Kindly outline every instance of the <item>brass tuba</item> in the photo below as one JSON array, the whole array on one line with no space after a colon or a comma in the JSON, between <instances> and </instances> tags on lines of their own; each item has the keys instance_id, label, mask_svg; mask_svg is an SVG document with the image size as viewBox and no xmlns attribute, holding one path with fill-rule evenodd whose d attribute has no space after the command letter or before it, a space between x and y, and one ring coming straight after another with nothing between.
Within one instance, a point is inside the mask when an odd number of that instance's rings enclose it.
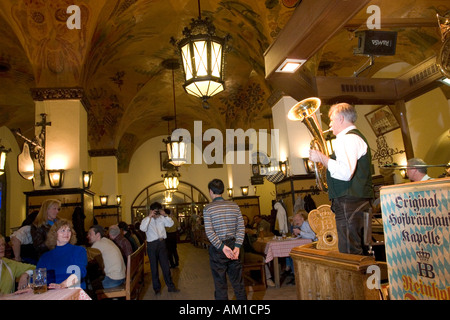
<instances>
[{"instance_id":1,"label":"brass tuba","mask_svg":"<svg viewBox=\"0 0 450 320\"><path fill-rule=\"evenodd\" d=\"M311 149L317 149L328 157L329 155L325 140L317 119L316 112L319 108L321 104L321 99L314 97L310 97L299 102L291 108L288 114L288 119L294 121L302 121L313 135L313 139L311 142ZM326 176L327 168L322 163L318 162L314 164L314 168L317 187L322 191L326 192L328 188Z\"/></svg>"}]
</instances>

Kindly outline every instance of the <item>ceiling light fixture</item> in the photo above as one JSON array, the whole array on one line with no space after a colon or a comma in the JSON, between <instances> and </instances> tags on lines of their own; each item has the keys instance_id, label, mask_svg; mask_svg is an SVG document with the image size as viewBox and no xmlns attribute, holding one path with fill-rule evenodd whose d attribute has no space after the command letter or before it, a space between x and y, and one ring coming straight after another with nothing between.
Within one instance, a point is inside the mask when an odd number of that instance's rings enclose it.
<instances>
[{"instance_id":1,"label":"ceiling light fixture","mask_svg":"<svg viewBox=\"0 0 450 320\"><path fill-rule=\"evenodd\" d=\"M284 73L293 73L297 71L306 61L305 59L285 59L283 63L277 68L275 72Z\"/></svg>"},{"instance_id":2,"label":"ceiling light fixture","mask_svg":"<svg viewBox=\"0 0 450 320\"><path fill-rule=\"evenodd\" d=\"M177 191L179 183L179 179L180 175L176 169L168 171L162 176L164 179L164 185L166 189L166 190L174 192Z\"/></svg>"},{"instance_id":3,"label":"ceiling light fixture","mask_svg":"<svg viewBox=\"0 0 450 320\"><path fill-rule=\"evenodd\" d=\"M167 139L163 141L166 145L168 156L168 160L170 164L177 167L182 165L187 162L187 148L182 136L180 136L178 142L177 140L173 140L170 134L170 127L169 130L169 135ZM173 100L174 108L174 117L165 117L162 119L168 121L168 127L170 120L174 119L175 123L174 132L177 128L176 108L175 87L174 74L174 70L179 68L179 64L177 60L173 59L169 59L162 62L163 66L167 69L172 69Z\"/></svg>"},{"instance_id":4,"label":"ceiling light fixture","mask_svg":"<svg viewBox=\"0 0 450 320\"><path fill-rule=\"evenodd\" d=\"M190 28L185 27L183 31L184 38L177 42L172 38L171 40L172 44L177 44L180 53L183 66L184 80L183 87L187 93L193 95L202 99L204 108L208 110L209 106L207 100L225 89L224 76L224 48L230 36L222 38L215 35L215 27L208 17L202 20L200 5L200 0L198 0L198 9L199 15L197 19L191 19Z\"/></svg>"}]
</instances>

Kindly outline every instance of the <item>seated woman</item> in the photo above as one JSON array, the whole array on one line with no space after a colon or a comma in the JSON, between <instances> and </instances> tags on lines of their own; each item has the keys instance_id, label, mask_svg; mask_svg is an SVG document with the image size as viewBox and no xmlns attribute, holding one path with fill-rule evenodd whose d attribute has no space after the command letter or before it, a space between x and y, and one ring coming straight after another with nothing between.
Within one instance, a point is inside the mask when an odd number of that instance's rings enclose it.
<instances>
[{"instance_id":1,"label":"seated woman","mask_svg":"<svg viewBox=\"0 0 450 320\"><path fill-rule=\"evenodd\" d=\"M0 234L0 296L4 294L8 294L14 292L16 279L20 277L18 285L18 288L21 289L26 287L28 282L28 277L32 274L32 270L34 270L36 266L20 262L5 258L6 244L5 238Z\"/></svg>"},{"instance_id":2,"label":"seated woman","mask_svg":"<svg viewBox=\"0 0 450 320\"><path fill-rule=\"evenodd\" d=\"M62 219L55 222L50 229L47 235L47 239L45 243L50 250L42 255L37 264L36 268L46 268L48 273L53 271L55 276L55 282L48 285L49 288L64 288L81 285L81 288L85 289L86 285L84 280L87 273L87 253L84 247L74 245L77 240L75 232L70 221Z\"/></svg>"}]
</instances>

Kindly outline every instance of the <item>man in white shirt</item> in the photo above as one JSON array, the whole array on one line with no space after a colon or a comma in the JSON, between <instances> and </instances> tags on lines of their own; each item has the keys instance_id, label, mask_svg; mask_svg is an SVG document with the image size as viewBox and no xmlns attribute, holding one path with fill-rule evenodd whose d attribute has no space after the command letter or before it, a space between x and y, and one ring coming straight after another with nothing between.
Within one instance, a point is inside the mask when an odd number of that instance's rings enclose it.
<instances>
[{"instance_id":1,"label":"man in white shirt","mask_svg":"<svg viewBox=\"0 0 450 320\"><path fill-rule=\"evenodd\" d=\"M335 215L338 238L338 248L341 253L364 254L363 228L364 224L364 214L370 207L370 202L374 198L372 182L371 161L372 161L370 149L365 138L355 125L357 114L354 106L347 103L340 103L331 106L329 111L330 125L336 137L334 145L335 152L329 157L317 150L310 150L310 161L321 162L327 169L327 180L329 197L332 203L331 208Z\"/></svg>"},{"instance_id":2,"label":"man in white shirt","mask_svg":"<svg viewBox=\"0 0 450 320\"><path fill-rule=\"evenodd\" d=\"M104 289L116 287L120 285L125 281L126 275L126 267L119 247L111 240L105 237L105 231L103 227L98 225L94 225L88 230L87 237L92 248L98 249L101 252L104 265L104 270L105 276L103 280L101 280L101 284ZM94 289L98 289L97 284L93 282Z\"/></svg>"},{"instance_id":3,"label":"man in white shirt","mask_svg":"<svg viewBox=\"0 0 450 320\"><path fill-rule=\"evenodd\" d=\"M411 182L423 181L430 180L431 178L427 173L427 169L426 164L422 159L418 158L412 158L407 161L407 175Z\"/></svg>"},{"instance_id":4,"label":"man in white shirt","mask_svg":"<svg viewBox=\"0 0 450 320\"><path fill-rule=\"evenodd\" d=\"M163 273L164 280L168 288L168 292L180 292L175 286L172 280L166 244L165 240L167 236L165 228L173 226L174 222L164 211L161 204L157 202L153 202L150 207L150 212L148 216L141 221L140 230L146 233L147 246L147 250L150 263L150 267L152 275L152 284L156 295L159 295L161 290L161 284L159 278L158 264L160 265Z\"/></svg>"}]
</instances>

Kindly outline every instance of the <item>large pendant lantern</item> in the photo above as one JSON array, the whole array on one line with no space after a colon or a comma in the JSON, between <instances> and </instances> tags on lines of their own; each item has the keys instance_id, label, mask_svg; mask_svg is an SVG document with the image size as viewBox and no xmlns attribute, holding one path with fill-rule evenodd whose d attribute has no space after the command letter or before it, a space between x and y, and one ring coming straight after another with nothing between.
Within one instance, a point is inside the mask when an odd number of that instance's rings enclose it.
<instances>
[{"instance_id":1,"label":"large pendant lantern","mask_svg":"<svg viewBox=\"0 0 450 320\"><path fill-rule=\"evenodd\" d=\"M200 3L199 6L199 18L191 20L190 27L185 27L183 31L184 38L178 42L178 46L180 53L183 66L184 80L183 87L187 93L193 95L202 99L204 108L209 108L207 101L209 98L219 93L225 89L224 80L224 48L226 43L227 37L221 38L215 35L215 27L208 18L202 19L201 16Z\"/></svg>"}]
</instances>

